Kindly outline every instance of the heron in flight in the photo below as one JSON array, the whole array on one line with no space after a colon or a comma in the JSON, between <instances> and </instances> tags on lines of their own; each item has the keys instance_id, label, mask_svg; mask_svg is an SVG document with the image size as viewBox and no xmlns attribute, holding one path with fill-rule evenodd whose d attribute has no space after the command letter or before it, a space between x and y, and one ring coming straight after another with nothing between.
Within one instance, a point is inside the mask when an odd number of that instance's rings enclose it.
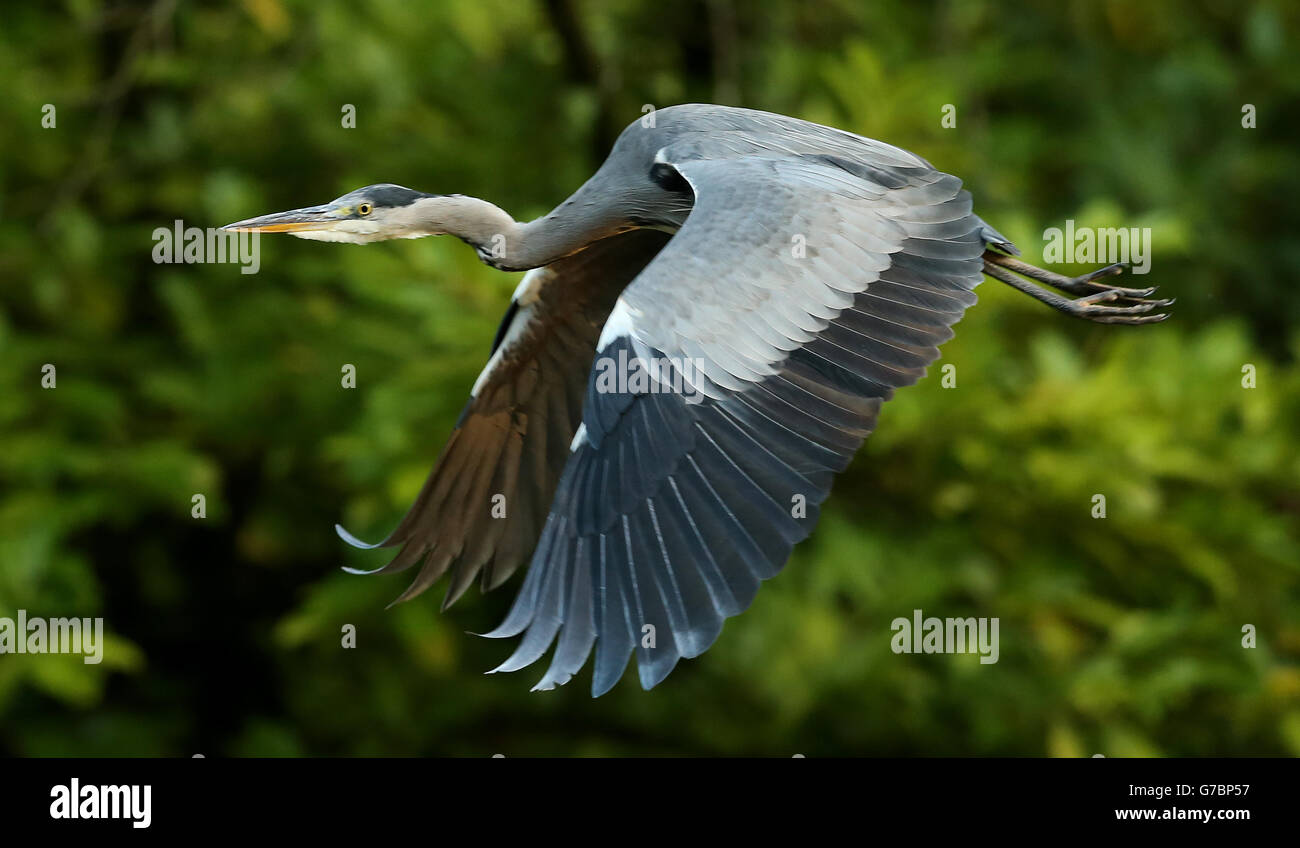
<instances>
[{"instance_id":1,"label":"heron in flight","mask_svg":"<svg viewBox=\"0 0 1300 848\"><path fill-rule=\"evenodd\" d=\"M975 295L985 273L1066 314L1101 323L1144 324L1165 319L1151 289L1122 288L1106 282L1122 265L1071 278L1027 264L1008 240L975 214L960 181L910 152L850 132L754 110L694 104L664 108L629 125L597 172L569 198L542 218L522 224L489 202L467 196L430 194L386 183L358 189L327 204L240 221L225 228L352 244L447 234L463 240L494 269L524 271L480 376L442 454L405 517L384 541L368 546L338 527L341 538L360 548L399 548L393 560L370 574L421 568L399 601L415 597L447 574L446 609L477 578L484 591L496 588L527 562L527 573L507 617L488 637L522 637L514 653L494 671L516 671L555 649L537 690L569 682L596 649L591 693L601 695L617 684L634 652L643 688L661 683L683 657L698 657L717 640L725 619L742 612L813 528L836 473L845 469L895 389L919 381Z\"/></svg>"}]
</instances>

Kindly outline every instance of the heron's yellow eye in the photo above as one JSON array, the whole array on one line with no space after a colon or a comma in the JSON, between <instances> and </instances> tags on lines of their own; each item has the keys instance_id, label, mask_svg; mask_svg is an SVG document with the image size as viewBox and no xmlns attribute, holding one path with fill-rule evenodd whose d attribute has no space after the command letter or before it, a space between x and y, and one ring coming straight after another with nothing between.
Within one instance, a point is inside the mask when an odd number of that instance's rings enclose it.
<instances>
[{"instance_id":1,"label":"heron's yellow eye","mask_svg":"<svg viewBox=\"0 0 1300 848\"><path fill-rule=\"evenodd\" d=\"M361 203L357 208L358 213L362 216L365 216L370 214L372 210L372 205L368 203Z\"/></svg>"}]
</instances>

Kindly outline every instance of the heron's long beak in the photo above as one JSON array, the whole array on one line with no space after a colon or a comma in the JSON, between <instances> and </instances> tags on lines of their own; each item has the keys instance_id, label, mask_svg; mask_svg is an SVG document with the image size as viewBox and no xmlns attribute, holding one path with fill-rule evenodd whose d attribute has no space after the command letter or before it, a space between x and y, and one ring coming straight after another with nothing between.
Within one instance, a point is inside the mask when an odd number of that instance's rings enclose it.
<instances>
[{"instance_id":1,"label":"heron's long beak","mask_svg":"<svg viewBox=\"0 0 1300 848\"><path fill-rule=\"evenodd\" d=\"M331 229L340 219L335 207L332 203L260 216L223 226L223 230L272 233L277 232L296 232Z\"/></svg>"}]
</instances>

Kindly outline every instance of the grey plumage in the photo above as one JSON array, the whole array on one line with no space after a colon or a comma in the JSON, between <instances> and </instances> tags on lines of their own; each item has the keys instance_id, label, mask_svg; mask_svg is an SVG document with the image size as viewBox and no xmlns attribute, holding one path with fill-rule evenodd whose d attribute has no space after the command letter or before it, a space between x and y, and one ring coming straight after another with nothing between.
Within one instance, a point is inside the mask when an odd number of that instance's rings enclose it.
<instances>
[{"instance_id":1,"label":"grey plumage","mask_svg":"<svg viewBox=\"0 0 1300 848\"><path fill-rule=\"evenodd\" d=\"M524 669L555 647L539 689L566 683L595 651L592 694L603 694L619 680L634 652L644 688L662 682L681 658L699 656L719 637L724 619L746 610L761 583L781 570L794 544L810 534L833 481L874 427L881 404L925 374L987 273L1005 281L1013 272L1090 296L1069 302L1018 281L1011 284L1058 308L1096 321L1158 321L1144 292L1105 285L1100 273L1070 280L1010 259L1015 246L976 215L960 181L907 151L844 131L757 111L706 105L665 108L627 128L598 172L550 215L522 225L484 201L383 186L383 201L406 201L399 210L367 212L364 222L335 223L368 201L365 188L329 205L239 223L237 229L310 230L307 237L354 241L450 233L470 242L489 265L530 271L517 291L462 418L411 510L381 546L401 548L380 574L422 565L401 600L412 598L448 574L447 606L477 577L485 590L497 587L528 560L528 571L506 620L486 636L522 638L497 672ZM601 364L616 361L660 369L611 388L600 383ZM505 495L506 517L493 516L493 495Z\"/></svg>"},{"instance_id":2,"label":"grey plumage","mask_svg":"<svg viewBox=\"0 0 1300 848\"><path fill-rule=\"evenodd\" d=\"M746 609L761 582L780 571L793 545L810 533L835 473L845 467L895 388L917 381L965 310L981 277L985 224L974 215L959 182L900 150L821 128L793 135L806 124L772 116L706 109L711 127L676 133L674 116L659 116L659 130L639 134L658 147L650 157L679 171L695 194L692 211L678 233L622 293L615 310L626 316L627 335L613 335L601 356L625 352L646 358L689 359L702 365L704 402L690 405L679 393L588 393L584 414L585 435L567 466L524 586L507 621L489 636L525 635L516 652L498 670L515 670L536 661L558 636L559 645L540 689L566 682L596 645L593 693L600 694L616 683L635 650L643 687L655 686L684 657L697 656L716 640L724 619ZM655 648L642 647L645 624L654 626ZM593 574L597 603L587 604L585 582ZM792 517L795 496L802 496L807 509Z\"/></svg>"}]
</instances>

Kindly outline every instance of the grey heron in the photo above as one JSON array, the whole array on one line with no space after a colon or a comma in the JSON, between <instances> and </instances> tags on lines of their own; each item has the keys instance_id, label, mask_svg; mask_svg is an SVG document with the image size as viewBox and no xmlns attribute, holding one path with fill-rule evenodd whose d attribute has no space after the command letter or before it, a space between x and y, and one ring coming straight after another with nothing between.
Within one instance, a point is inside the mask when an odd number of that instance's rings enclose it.
<instances>
[{"instance_id":1,"label":"grey heron","mask_svg":"<svg viewBox=\"0 0 1300 848\"><path fill-rule=\"evenodd\" d=\"M523 638L498 671L522 670L555 645L549 669L535 688L548 689L571 680L595 650L592 694L612 689L635 652L642 687L659 684L682 658L700 656L719 637L724 620L747 609L761 582L781 571L794 545L810 534L836 474L845 469L895 390L919 380L969 306L985 273L1067 314L1102 323L1144 324L1165 319L1150 289L1121 288L1104 282L1120 265L1071 278L1024 263L1010 241L976 215L960 180L905 150L845 131L751 109L692 104L665 108L628 126L594 176L549 214L525 224L476 197L425 193L390 184L363 187L326 204L241 221L226 228L353 243L449 234L469 243L488 266L525 272L458 423L413 505L387 539L367 546L337 526L341 538L360 548L399 548L393 561L369 574L421 567L399 601L411 599L448 574L444 610L477 578L485 592L499 586L526 562L527 573L505 621L486 636ZM629 362L633 379L600 382L601 365ZM1036 281L1076 296L1072 300L1038 287Z\"/></svg>"}]
</instances>

